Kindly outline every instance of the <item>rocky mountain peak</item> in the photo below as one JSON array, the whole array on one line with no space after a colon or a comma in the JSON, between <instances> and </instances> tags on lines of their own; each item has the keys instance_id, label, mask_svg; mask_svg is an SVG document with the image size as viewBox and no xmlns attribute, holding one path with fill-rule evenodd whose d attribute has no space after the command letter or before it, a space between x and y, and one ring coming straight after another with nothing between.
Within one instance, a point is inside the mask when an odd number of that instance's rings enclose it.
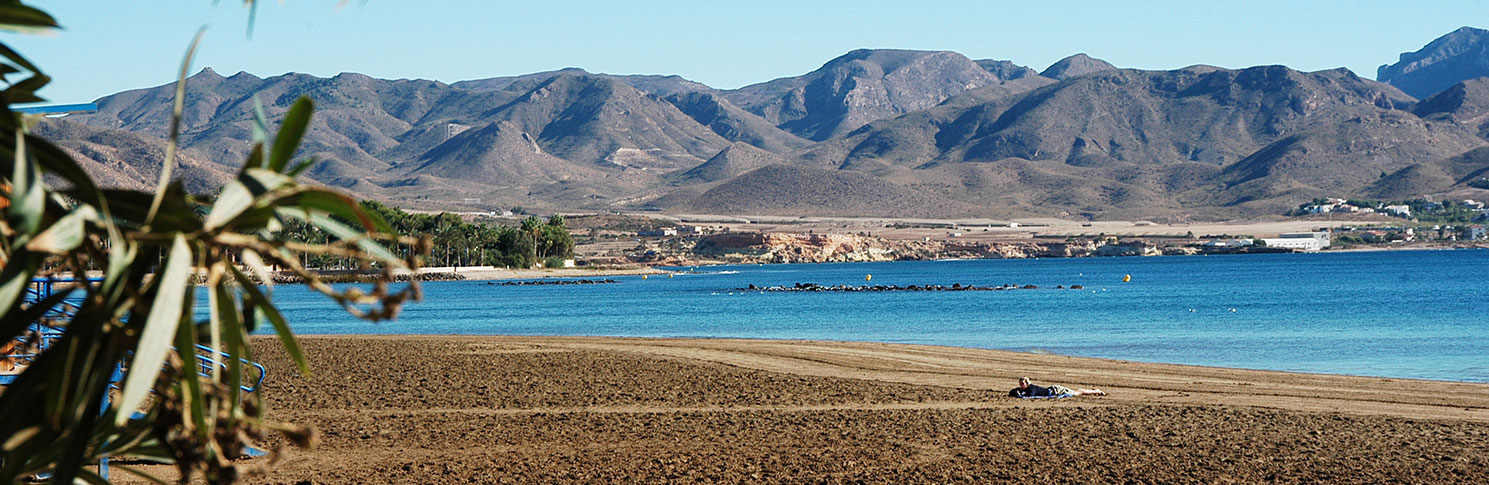
<instances>
[{"instance_id":1,"label":"rocky mountain peak","mask_svg":"<svg viewBox=\"0 0 1489 485\"><path fill-rule=\"evenodd\" d=\"M1062 81L1070 78L1098 72L1118 69L1107 61L1091 57L1084 53L1077 53L1058 61L1039 74L1042 76Z\"/></svg>"},{"instance_id":2,"label":"rocky mountain peak","mask_svg":"<svg viewBox=\"0 0 1489 485\"><path fill-rule=\"evenodd\" d=\"M219 74L209 66L203 68L196 74L189 77L192 80L220 80L225 78Z\"/></svg>"},{"instance_id":3,"label":"rocky mountain peak","mask_svg":"<svg viewBox=\"0 0 1489 485\"><path fill-rule=\"evenodd\" d=\"M1025 66L1018 65L1009 60L981 59L974 62L1002 80L1007 81L1035 77L1039 76L1038 71Z\"/></svg>"},{"instance_id":4,"label":"rocky mountain peak","mask_svg":"<svg viewBox=\"0 0 1489 485\"><path fill-rule=\"evenodd\" d=\"M1489 31L1470 27L1463 27L1436 39L1417 51L1402 53L1397 63L1379 66L1377 80L1396 86L1414 97L1425 98L1437 93L1461 81L1489 75Z\"/></svg>"},{"instance_id":5,"label":"rocky mountain peak","mask_svg":"<svg viewBox=\"0 0 1489 485\"><path fill-rule=\"evenodd\" d=\"M744 87L725 94L730 101L787 131L807 139L820 141L849 132L873 121L929 107L963 92L1004 82L1004 80L965 56L954 52L887 49L858 49L829 61L817 70L807 74Z\"/></svg>"}]
</instances>

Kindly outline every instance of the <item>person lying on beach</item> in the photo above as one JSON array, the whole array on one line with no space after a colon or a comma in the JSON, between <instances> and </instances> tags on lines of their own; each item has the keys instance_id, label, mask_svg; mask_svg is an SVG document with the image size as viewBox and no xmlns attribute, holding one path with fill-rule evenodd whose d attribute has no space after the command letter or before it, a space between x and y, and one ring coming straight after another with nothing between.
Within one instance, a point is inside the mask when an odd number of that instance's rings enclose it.
<instances>
[{"instance_id":1,"label":"person lying on beach","mask_svg":"<svg viewBox=\"0 0 1489 485\"><path fill-rule=\"evenodd\" d=\"M1064 386L1056 385L1045 387L1033 385L1028 377L1022 377L1018 380L1020 386L1009 391L1009 396L1021 398L1043 398L1088 395L1105 396L1105 392L1099 389L1072 389Z\"/></svg>"}]
</instances>

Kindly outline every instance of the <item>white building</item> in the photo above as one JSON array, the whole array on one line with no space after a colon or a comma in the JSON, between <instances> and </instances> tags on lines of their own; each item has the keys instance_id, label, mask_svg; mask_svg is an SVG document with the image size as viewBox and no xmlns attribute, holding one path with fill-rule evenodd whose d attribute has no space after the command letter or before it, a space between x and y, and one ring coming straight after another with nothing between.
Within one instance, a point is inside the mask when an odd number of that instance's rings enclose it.
<instances>
[{"instance_id":1,"label":"white building","mask_svg":"<svg viewBox=\"0 0 1489 485\"><path fill-rule=\"evenodd\" d=\"M1390 205L1384 207L1381 211L1402 217L1411 217L1411 211L1409 206L1405 205Z\"/></svg>"},{"instance_id":2,"label":"white building","mask_svg":"<svg viewBox=\"0 0 1489 485\"><path fill-rule=\"evenodd\" d=\"M1306 251L1317 251L1330 246L1330 232L1306 232L1304 233L1284 233L1275 238L1263 238L1262 240L1267 247L1285 248Z\"/></svg>"},{"instance_id":3,"label":"white building","mask_svg":"<svg viewBox=\"0 0 1489 485\"><path fill-rule=\"evenodd\" d=\"M678 230L673 227L663 227L663 228L652 230L646 230L638 231L638 236L649 237L657 237L678 236Z\"/></svg>"},{"instance_id":4,"label":"white building","mask_svg":"<svg viewBox=\"0 0 1489 485\"><path fill-rule=\"evenodd\" d=\"M1231 248L1249 246L1253 244L1251 240L1247 239L1231 239L1229 240L1216 240L1205 242L1203 245L1207 247L1216 248Z\"/></svg>"}]
</instances>

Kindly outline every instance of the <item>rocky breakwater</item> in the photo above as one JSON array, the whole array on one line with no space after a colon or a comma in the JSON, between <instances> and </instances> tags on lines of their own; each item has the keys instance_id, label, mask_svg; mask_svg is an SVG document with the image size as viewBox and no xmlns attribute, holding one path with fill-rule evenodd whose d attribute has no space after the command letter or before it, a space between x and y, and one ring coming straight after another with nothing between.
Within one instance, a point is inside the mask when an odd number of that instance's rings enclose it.
<instances>
[{"instance_id":1,"label":"rocky breakwater","mask_svg":"<svg viewBox=\"0 0 1489 485\"><path fill-rule=\"evenodd\" d=\"M594 280L588 279L579 279L577 280L531 280L496 282L488 281L486 285L511 286L551 286L574 285L609 284L615 284L620 282L613 279Z\"/></svg>"}]
</instances>

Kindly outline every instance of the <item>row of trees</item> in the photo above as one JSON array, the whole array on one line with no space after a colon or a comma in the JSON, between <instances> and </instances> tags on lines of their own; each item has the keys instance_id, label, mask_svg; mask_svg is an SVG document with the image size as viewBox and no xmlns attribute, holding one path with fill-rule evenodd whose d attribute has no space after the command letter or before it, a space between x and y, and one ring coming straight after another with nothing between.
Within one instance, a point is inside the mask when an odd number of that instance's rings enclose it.
<instances>
[{"instance_id":1,"label":"row of trees","mask_svg":"<svg viewBox=\"0 0 1489 485\"><path fill-rule=\"evenodd\" d=\"M398 233L410 235L428 235L432 240L433 253L420 259L424 266L493 266L528 268L541 264L548 267L561 266L563 260L573 256L574 243L561 215L554 215L545 221L534 216L528 217L515 227L467 222L457 215L448 213L432 214L414 214L374 201L364 201L359 204L367 213L377 215ZM290 241L325 244L330 238L325 232L307 224L286 224L283 236ZM346 268L353 261L331 255L309 256L303 264L309 267L332 268ZM404 255L410 248L400 247L394 249Z\"/></svg>"}]
</instances>

